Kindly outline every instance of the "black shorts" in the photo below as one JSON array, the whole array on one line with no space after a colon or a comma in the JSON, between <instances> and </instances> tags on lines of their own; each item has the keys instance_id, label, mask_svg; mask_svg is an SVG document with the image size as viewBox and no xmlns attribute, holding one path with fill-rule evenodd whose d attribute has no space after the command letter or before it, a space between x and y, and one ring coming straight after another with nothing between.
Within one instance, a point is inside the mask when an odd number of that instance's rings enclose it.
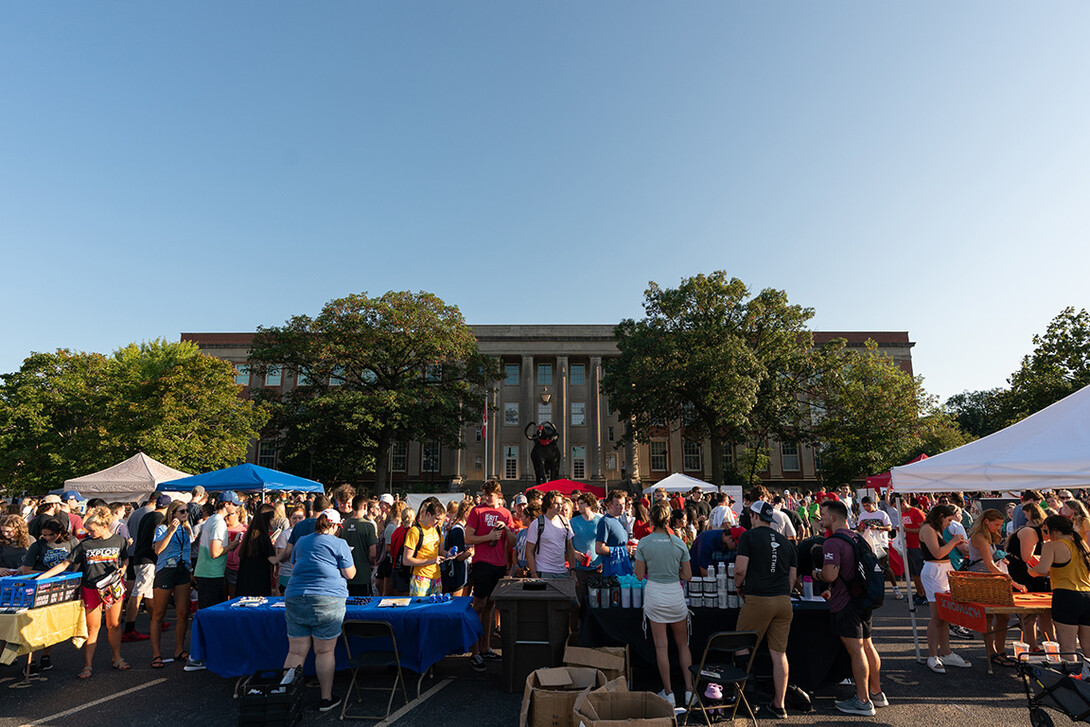
<instances>
[{"instance_id":1,"label":"black shorts","mask_svg":"<svg viewBox=\"0 0 1090 727\"><path fill-rule=\"evenodd\" d=\"M1067 625L1090 626L1090 592L1064 589L1054 589L1052 596L1052 619L1057 623Z\"/></svg>"},{"instance_id":2,"label":"black shorts","mask_svg":"<svg viewBox=\"0 0 1090 727\"><path fill-rule=\"evenodd\" d=\"M485 563L473 563L470 579L472 583L472 595L476 598L490 598L495 587L506 572L506 567Z\"/></svg>"},{"instance_id":3,"label":"black shorts","mask_svg":"<svg viewBox=\"0 0 1090 727\"><path fill-rule=\"evenodd\" d=\"M385 556L379 563L376 575L376 579L385 579L391 577L392 569L392 565L389 556Z\"/></svg>"},{"instance_id":4,"label":"black shorts","mask_svg":"<svg viewBox=\"0 0 1090 727\"><path fill-rule=\"evenodd\" d=\"M909 548L907 552L909 564L911 571L913 577L918 577L922 571L924 560L921 548Z\"/></svg>"},{"instance_id":5,"label":"black shorts","mask_svg":"<svg viewBox=\"0 0 1090 727\"><path fill-rule=\"evenodd\" d=\"M155 572L153 586L156 589L161 589L172 590L178 586L189 585L191 581L191 573L185 566L179 565L179 566L164 568Z\"/></svg>"},{"instance_id":6,"label":"black shorts","mask_svg":"<svg viewBox=\"0 0 1090 727\"><path fill-rule=\"evenodd\" d=\"M834 632L839 636L847 638L862 639L871 638L872 630L872 614L870 610L862 611L850 601L846 607L838 611L832 612Z\"/></svg>"}]
</instances>

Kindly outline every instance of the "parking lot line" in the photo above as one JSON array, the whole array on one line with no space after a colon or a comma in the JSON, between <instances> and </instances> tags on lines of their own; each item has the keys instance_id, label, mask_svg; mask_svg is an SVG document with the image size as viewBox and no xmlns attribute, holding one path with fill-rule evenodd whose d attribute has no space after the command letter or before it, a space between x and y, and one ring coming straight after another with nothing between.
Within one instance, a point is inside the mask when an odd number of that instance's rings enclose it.
<instances>
[{"instance_id":1,"label":"parking lot line","mask_svg":"<svg viewBox=\"0 0 1090 727\"><path fill-rule=\"evenodd\" d=\"M112 695L98 699L75 708L68 710L21 725L18 727L32 727L50 722L76 713L83 710L132 693L168 681L164 678L160 678L122 691Z\"/></svg>"},{"instance_id":2,"label":"parking lot line","mask_svg":"<svg viewBox=\"0 0 1090 727\"><path fill-rule=\"evenodd\" d=\"M388 718L376 724L375 727L387 727L395 722L403 716L414 709L453 681L453 678L448 678L437 684L423 694L417 699L410 702L402 707Z\"/></svg>"}]
</instances>

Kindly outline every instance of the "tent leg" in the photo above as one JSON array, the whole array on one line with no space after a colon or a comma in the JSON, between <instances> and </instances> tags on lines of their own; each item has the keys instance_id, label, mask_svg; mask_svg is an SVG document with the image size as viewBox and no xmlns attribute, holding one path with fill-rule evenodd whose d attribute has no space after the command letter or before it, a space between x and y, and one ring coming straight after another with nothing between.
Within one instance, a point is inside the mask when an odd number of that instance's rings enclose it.
<instances>
[{"instance_id":1,"label":"tent leg","mask_svg":"<svg viewBox=\"0 0 1090 727\"><path fill-rule=\"evenodd\" d=\"M907 538L904 530L903 509L903 496L898 494L897 499L898 521L898 530L905 547L905 551L903 559L905 584L905 595L909 610L912 628L916 662L921 662L921 656L916 612L917 608L914 600L915 592L911 579L910 566L910 560L908 556Z\"/></svg>"}]
</instances>

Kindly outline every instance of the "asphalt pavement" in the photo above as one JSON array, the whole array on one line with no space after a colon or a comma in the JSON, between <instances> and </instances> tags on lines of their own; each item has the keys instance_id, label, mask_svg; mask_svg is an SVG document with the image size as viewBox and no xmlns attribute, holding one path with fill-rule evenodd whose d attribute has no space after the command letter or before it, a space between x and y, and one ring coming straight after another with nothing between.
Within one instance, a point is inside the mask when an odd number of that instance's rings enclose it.
<instances>
[{"instance_id":1,"label":"asphalt pavement","mask_svg":"<svg viewBox=\"0 0 1090 727\"><path fill-rule=\"evenodd\" d=\"M0 666L0 726L98 724L114 727L184 724L193 727L232 727L238 724L238 704L233 695L237 680L221 678L209 672L184 672L180 663L167 664L163 669L151 669L151 646L146 642L123 644L122 653L134 668L123 673L110 669L110 653L103 634L92 679L80 681L75 678L82 665L82 654L67 643L54 647L54 668L25 684L14 666ZM843 716L833 708L833 701L849 694L850 686L826 685L814 695L815 712L804 715L790 712L786 724L846 725L863 723L904 727L956 725L960 727L1004 727L1030 724L1025 695L1015 670L996 667L998 673L987 675L982 641L952 641L954 649L973 662L971 669L948 669L947 675L936 675L915 660L911 625L906 602L889 599L875 615L875 640L883 660L883 686L891 704L871 718ZM396 720L384 724L408 727L507 727L517 724L522 695L503 692L500 662L490 663L487 672L478 674L469 667L467 656L445 658L422 686L424 698L403 709L403 701L395 701ZM337 723L339 712L319 714L317 686L307 686L303 724ZM367 705L384 712L386 699L374 692L366 693ZM928 608L923 606L918 613L920 636L924 637ZM340 673L334 691L343 695L348 681L348 673ZM173 632L164 636L163 653L174 654ZM1058 712L1049 712L1056 725L1073 724ZM142 614L137 626L146 632L148 616Z\"/></svg>"}]
</instances>

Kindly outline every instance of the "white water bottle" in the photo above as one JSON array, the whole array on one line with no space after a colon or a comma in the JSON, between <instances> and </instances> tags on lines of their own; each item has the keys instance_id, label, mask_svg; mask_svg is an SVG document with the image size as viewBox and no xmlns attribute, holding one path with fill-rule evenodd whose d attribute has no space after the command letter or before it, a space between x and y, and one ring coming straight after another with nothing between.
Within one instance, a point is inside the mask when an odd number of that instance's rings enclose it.
<instances>
[{"instance_id":1,"label":"white water bottle","mask_svg":"<svg viewBox=\"0 0 1090 727\"><path fill-rule=\"evenodd\" d=\"M808 576L804 576L802 580L803 580L803 593L805 599L812 599L814 595L813 586L813 582L812 577Z\"/></svg>"}]
</instances>

